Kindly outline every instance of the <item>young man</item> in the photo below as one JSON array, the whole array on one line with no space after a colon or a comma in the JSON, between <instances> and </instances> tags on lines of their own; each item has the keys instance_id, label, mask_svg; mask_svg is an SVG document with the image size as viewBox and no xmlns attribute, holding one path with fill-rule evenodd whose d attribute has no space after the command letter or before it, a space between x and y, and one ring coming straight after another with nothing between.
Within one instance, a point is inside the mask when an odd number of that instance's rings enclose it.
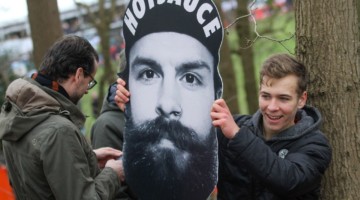
<instances>
[{"instance_id":1,"label":"young man","mask_svg":"<svg viewBox=\"0 0 360 200\"><path fill-rule=\"evenodd\" d=\"M306 68L300 63L290 56L285 54L278 54L267 59L263 65L260 76L259 110L254 115L232 116L224 100L216 100L211 111L211 116L213 120L213 125L221 128L218 134L219 146L219 165L218 200L257 199L302 199L307 200L319 198L320 185L321 179L331 160L331 151L328 141L320 130L320 126L322 119L318 110L310 106L306 106L307 94L306 88L308 80Z\"/></svg>"},{"instance_id":2,"label":"young man","mask_svg":"<svg viewBox=\"0 0 360 200\"><path fill-rule=\"evenodd\" d=\"M331 149L327 140L320 130L321 116L318 110L313 107L306 105L307 95L306 89L308 80L306 68L292 57L285 54L277 54L267 59L263 65L260 76L259 110L253 115L233 116L223 99L215 100L210 113L213 121L213 125L220 128L218 132L219 150L219 165L218 200L259 199L302 199L306 200L319 198L321 179L331 160ZM119 78L117 95L115 98L119 106L128 101L127 97L129 94L122 85L126 84Z\"/></svg>"},{"instance_id":3,"label":"young man","mask_svg":"<svg viewBox=\"0 0 360 200\"><path fill-rule=\"evenodd\" d=\"M128 84L132 97L125 111L127 118L125 126L124 163L124 168L128 183L130 187L140 199L156 199L160 200L177 199L205 199L215 187L217 180L217 143L215 130L211 123L211 119L208 113L214 100L220 97L222 89L222 85L218 69L218 56L223 34L220 17L214 4L211 0L196 1L169 1L157 2L141 1L130 1L124 17L124 34L127 65L122 75Z\"/></svg>"},{"instance_id":4,"label":"young man","mask_svg":"<svg viewBox=\"0 0 360 200\"><path fill-rule=\"evenodd\" d=\"M32 78L19 78L9 85L6 92L6 100L1 109L0 120L0 137L3 142L3 147L10 179L17 199L37 199L41 200L55 199L60 200L79 199L113 199L120 186L120 182L124 177L121 160L114 160L121 156L121 151L110 148L104 148L93 150L81 132L86 119L76 105L83 95L96 85L94 78L98 65L98 55L89 42L81 37L69 35L60 39L50 48L43 60L39 73L32 74Z\"/></svg>"}]
</instances>

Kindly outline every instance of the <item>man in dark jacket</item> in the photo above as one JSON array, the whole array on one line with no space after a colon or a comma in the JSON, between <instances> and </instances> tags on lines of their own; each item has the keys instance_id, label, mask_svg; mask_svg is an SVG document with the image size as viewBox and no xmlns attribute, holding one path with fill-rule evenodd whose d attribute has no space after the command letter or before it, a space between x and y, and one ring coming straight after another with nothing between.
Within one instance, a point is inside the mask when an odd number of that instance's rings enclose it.
<instances>
[{"instance_id":1,"label":"man in dark jacket","mask_svg":"<svg viewBox=\"0 0 360 200\"><path fill-rule=\"evenodd\" d=\"M64 200L99 199L113 199L120 187L121 182L124 178L121 160L116 159L121 156L122 152L111 148L104 148L93 150L85 138L81 130L86 119L76 105L83 95L96 85L94 78L98 65L98 55L89 42L81 37L69 35L60 39L51 47L45 56L39 73L32 74L32 78L20 78L10 84L6 92L6 100L1 109L0 120L0 137L3 142L4 153L11 183L17 199L28 199L47 200L51 199Z\"/></svg>"},{"instance_id":2,"label":"man in dark jacket","mask_svg":"<svg viewBox=\"0 0 360 200\"><path fill-rule=\"evenodd\" d=\"M331 159L331 151L328 141L320 130L321 116L317 109L306 105L307 95L306 88L308 80L306 68L300 63L290 56L285 54L279 54L271 57L265 61L260 74L260 80L259 110L253 116L232 116L226 104L223 99L216 100L212 108L211 114L213 125L222 128L218 133L219 149L219 165L218 200L259 199L282 199L286 200L297 199L311 200L319 198L320 185L323 174L328 167Z\"/></svg>"}]
</instances>

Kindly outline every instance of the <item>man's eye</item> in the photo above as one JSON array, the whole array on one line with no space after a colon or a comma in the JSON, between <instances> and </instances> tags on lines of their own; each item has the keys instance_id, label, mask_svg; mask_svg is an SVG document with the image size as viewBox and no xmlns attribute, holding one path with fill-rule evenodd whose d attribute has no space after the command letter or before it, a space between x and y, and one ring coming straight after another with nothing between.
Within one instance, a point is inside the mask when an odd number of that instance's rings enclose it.
<instances>
[{"instance_id":1,"label":"man's eye","mask_svg":"<svg viewBox=\"0 0 360 200\"><path fill-rule=\"evenodd\" d=\"M187 74L185 77L186 82L189 83L194 83L196 81L196 77L195 76L191 74Z\"/></svg>"},{"instance_id":2,"label":"man's eye","mask_svg":"<svg viewBox=\"0 0 360 200\"><path fill-rule=\"evenodd\" d=\"M286 97L281 97L280 100L283 101L289 101L290 99Z\"/></svg>"},{"instance_id":3,"label":"man's eye","mask_svg":"<svg viewBox=\"0 0 360 200\"><path fill-rule=\"evenodd\" d=\"M200 79L196 76L193 74L192 74L189 73L185 74L181 80L188 84L195 85L200 85L201 83Z\"/></svg>"},{"instance_id":4,"label":"man's eye","mask_svg":"<svg viewBox=\"0 0 360 200\"><path fill-rule=\"evenodd\" d=\"M139 74L139 78L142 79L150 79L154 78L155 74L154 71L148 69L146 70L145 70L140 73Z\"/></svg>"},{"instance_id":5,"label":"man's eye","mask_svg":"<svg viewBox=\"0 0 360 200\"><path fill-rule=\"evenodd\" d=\"M153 78L154 76L154 72L150 70L146 70L148 71L145 71L144 76L147 78Z\"/></svg>"},{"instance_id":6,"label":"man's eye","mask_svg":"<svg viewBox=\"0 0 360 200\"><path fill-rule=\"evenodd\" d=\"M138 78L137 79L145 84L150 84L154 83L155 80L160 77L156 72L151 69L146 69L142 71L138 74Z\"/></svg>"},{"instance_id":7,"label":"man's eye","mask_svg":"<svg viewBox=\"0 0 360 200\"><path fill-rule=\"evenodd\" d=\"M200 78L196 75L191 73L186 73L188 74L184 74L180 80L184 85L186 87L190 89L195 89L195 88L203 85L203 84Z\"/></svg>"},{"instance_id":8,"label":"man's eye","mask_svg":"<svg viewBox=\"0 0 360 200\"><path fill-rule=\"evenodd\" d=\"M260 96L264 99L270 99L270 96L268 95L262 95Z\"/></svg>"}]
</instances>

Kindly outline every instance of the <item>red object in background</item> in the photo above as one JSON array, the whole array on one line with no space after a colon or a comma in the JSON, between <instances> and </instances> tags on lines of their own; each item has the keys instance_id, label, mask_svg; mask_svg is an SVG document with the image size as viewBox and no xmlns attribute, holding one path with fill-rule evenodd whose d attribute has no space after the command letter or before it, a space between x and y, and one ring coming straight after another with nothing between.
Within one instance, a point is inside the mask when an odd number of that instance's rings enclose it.
<instances>
[{"instance_id":1,"label":"red object in background","mask_svg":"<svg viewBox=\"0 0 360 200\"><path fill-rule=\"evenodd\" d=\"M15 195L13 193L12 188L9 183L8 175L7 174L7 170L5 166L0 164L0 199L3 200L15 200Z\"/></svg>"}]
</instances>

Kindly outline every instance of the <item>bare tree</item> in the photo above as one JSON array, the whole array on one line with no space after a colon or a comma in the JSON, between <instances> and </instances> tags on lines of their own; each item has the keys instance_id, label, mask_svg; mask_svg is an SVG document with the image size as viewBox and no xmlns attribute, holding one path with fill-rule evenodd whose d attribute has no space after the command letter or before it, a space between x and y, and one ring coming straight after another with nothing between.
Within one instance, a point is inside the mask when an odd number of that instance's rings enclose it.
<instances>
[{"instance_id":1,"label":"bare tree","mask_svg":"<svg viewBox=\"0 0 360 200\"><path fill-rule=\"evenodd\" d=\"M61 24L57 2L57 0L27 0L28 16L31 31L31 35L33 43L33 51L34 63L37 69L39 68L40 63L44 55L50 46L59 38L63 35L63 32Z\"/></svg>"},{"instance_id":2,"label":"bare tree","mask_svg":"<svg viewBox=\"0 0 360 200\"><path fill-rule=\"evenodd\" d=\"M324 118L323 130L329 139L333 149L333 159L330 167L326 174L323 184L322 199L341 199L352 200L359 199L360 195L360 172L359 168L360 158L360 43L360 2L357 0L295 0L296 30L296 34L297 44L296 53L299 59L309 67L310 73L309 103L319 108Z\"/></svg>"},{"instance_id":3,"label":"bare tree","mask_svg":"<svg viewBox=\"0 0 360 200\"><path fill-rule=\"evenodd\" d=\"M112 83L116 80L116 75L115 70L112 64L110 52L110 34L111 28L110 26L114 19L115 14L122 15L121 13L116 13L117 4L116 6L117 0L98 0L98 10L92 10L90 5L74 1L77 5L87 10L87 13L89 17L91 24L95 27L100 38L101 54L102 52L104 63L104 72L99 80L98 104L98 105L102 105L103 97L104 99L106 85L110 85ZM124 12L124 8L122 8L120 12Z\"/></svg>"},{"instance_id":4,"label":"bare tree","mask_svg":"<svg viewBox=\"0 0 360 200\"><path fill-rule=\"evenodd\" d=\"M246 96L249 113L255 113L258 109L258 84L256 80L255 68L254 59L253 46L248 44L252 39L251 28L250 24L249 17L245 17L237 22L236 27L237 32L240 43L238 52L241 58L242 66L243 66L245 81L244 79ZM237 15L239 16L250 16L247 14L252 13L248 9L248 3L241 0L238 0Z\"/></svg>"},{"instance_id":5,"label":"bare tree","mask_svg":"<svg viewBox=\"0 0 360 200\"><path fill-rule=\"evenodd\" d=\"M229 45L229 39L227 33L226 35L225 33L220 52L220 61L219 65L220 73L222 77L223 85L223 98L227 103L229 108L232 113L238 113L240 112L238 102L238 95L236 85L236 75L233 67L233 63L231 59L231 53ZM215 3L218 8L218 10L222 19L224 20L224 14L221 8L221 0L216 0Z\"/></svg>"}]
</instances>

